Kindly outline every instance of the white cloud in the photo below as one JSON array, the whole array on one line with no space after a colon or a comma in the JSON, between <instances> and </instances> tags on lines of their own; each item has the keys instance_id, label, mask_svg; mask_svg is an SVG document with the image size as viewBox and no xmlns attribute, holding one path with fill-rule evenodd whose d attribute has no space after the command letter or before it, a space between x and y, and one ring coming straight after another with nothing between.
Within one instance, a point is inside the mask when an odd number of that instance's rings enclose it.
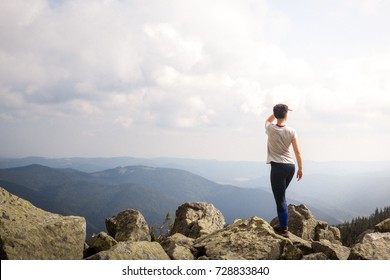
<instances>
[{"instance_id":1,"label":"white cloud","mask_svg":"<svg viewBox=\"0 0 390 280\"><path fill-rule=\"evenodd\" d=\"M361 13L364 15L371 16L382 15L387 13L382 13L385 11L390 7L389 2L384 0L346 0L345 2L345 6L349 9L356 9Z\"/></svg>"},{"instance_id":2,"label":"white cloud","mask_svg":"<svg viewBox=\"0 0 390 280\"><path fill-rule=\"evenodd\" d=\"M342 132L333 130L335 126L347 128L347 132L355 131L358 123L376 122L378 117L389 121L390 72L389 39L382 35L387 33L389 5L382 1L358 1L355 8L354 1L304 1L300 6L288 1L247 0L189 1L176 0L164 1L55 1L36 0L27 2L15 0L0 2L0 125L13 121L19 135L30 132L25 128L31 118L37 121L65 123L68 118L79 120L73 129L93 131L91 135L107 142L114 141L103 132L118 128L117 134L124 136L130 134L145 135L145 130L163 132L166 138L182 137L190 132L205 141L222 141L225 145L216 145L215 157L226 154L229 143L221 135L232 135L232 143L244 145L250 134L263 135L261 125L275 103L286 102L294 109L290 121L307 132L318 122L324 131L334 131L342 137ZM242 156L248 158L261 158L262 151L257 145L246 149L257 151ZM311 158L316 159L316 152L311 152ZM175 148L173 144L170 151L174 154ZM186 146L191 152L191 144Z\"/></svg>"},{"instance_id":3,"label":"white cloud","mask_svg":"<svg viewBox=\"0 0 390 280\"><path fill-rule=\"evenodd\" d=\"M121 125L122 127L127 128L131 127L133 125L134 121L133 119L129 117L119 116L115 121L115 123L117 123Z\"/></svg>"},{"instance_id":4,"label":"white cloud","mask_svg":"<svg viewBox=\"0 0 390 280\"><path fill-rule=\"evenodd\" d=\"M172 25L165 23L163 24L156 24L154 25L146 24L144 30L146 34L151 40L151 44L156 52L158 50L158 59L165 59L174 66L182 71L187 71L202 59L202 44L194 40L184 39Z\"/></svg>"}]
</instances>

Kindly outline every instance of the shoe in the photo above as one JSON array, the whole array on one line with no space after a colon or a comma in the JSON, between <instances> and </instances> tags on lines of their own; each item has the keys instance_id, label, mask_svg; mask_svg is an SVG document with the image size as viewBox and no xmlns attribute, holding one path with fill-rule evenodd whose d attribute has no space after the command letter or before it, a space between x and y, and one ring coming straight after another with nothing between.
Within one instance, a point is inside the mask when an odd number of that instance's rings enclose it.
<instances>
[{"instance_id":1,"label":"shoe","mask_svg":"<svg viewBox=\"0 0 390 280\"><path fill-rule=\"evenodd\" d=\"M290 238L289 237L288 227L283 227L278 226L274 227L275 234L276 232L277 234L282 236L286 238Z\"/></svg>"}]
</instances>

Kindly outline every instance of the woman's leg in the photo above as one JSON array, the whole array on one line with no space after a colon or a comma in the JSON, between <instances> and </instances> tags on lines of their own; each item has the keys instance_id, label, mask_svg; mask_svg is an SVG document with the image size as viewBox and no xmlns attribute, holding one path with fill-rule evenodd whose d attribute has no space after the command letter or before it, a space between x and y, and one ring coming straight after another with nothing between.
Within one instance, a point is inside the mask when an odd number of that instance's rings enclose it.
<instances>
[{"instance_id":1,"label":"woman's leg","mask_svg":"<svg viewBox=\"0 0 390 280\"><path fill-rule=\"evenodd\" d=\"M271 163L271 184L276 204L278 217L279 221L279 226L283 228L288 228L288 209L286 200L285 196L286 190L294 175L295 171L295 165L291 164Z\"/></svg>"}]
</instances>

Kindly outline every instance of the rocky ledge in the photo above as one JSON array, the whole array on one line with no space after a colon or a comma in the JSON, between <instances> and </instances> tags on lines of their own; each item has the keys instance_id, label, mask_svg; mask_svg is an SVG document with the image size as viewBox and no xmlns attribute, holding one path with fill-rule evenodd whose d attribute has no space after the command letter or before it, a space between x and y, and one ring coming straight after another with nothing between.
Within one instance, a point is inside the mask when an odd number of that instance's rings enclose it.
<instances>
[{"instance_id":1,"label":"rocky ledge","mask_svg":"<svg viewBox=\"0 0 390 280\"><path fill-rule=\"evenodd\" d=\"M140 212L132 209L126 210L106 219L107 232L98 233L86 240L86 222L83 217L63 216L44 211L35 207L31 203L11 194L0 187L0 255L1 259L54 259L131 260L205 260L209 259L218 260L305 260L390 259L390 219L385 220L373 229L362 234L358 242L350 248L342 246L340 232L336 227L330 226L325 222L317 220L305 205L289 205L289 214L290 236L285 238L275 233L272 226L278 221L275 219L269 223L259 217L253 217L235 220L232 224L226 225L222 213L211 204L203 202L188 202L177 208L175 221L169 236L163 238L157 242L151 240L149 226Z\"/></svg>"}]
</instances>

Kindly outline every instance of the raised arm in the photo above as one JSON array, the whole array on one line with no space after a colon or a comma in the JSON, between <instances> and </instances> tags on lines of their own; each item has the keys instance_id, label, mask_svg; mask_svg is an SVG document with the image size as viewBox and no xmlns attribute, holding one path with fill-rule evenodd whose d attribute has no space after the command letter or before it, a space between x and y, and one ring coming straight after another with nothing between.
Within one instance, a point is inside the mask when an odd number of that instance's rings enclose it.
<instances>
[{"instance_id":1,"label":"raised arm","mask_svg":"<svg viewBox=\"0 0 390 280\"><path fill-rule=\"evenodd\" d=\"M301 154L299 148L298 142L296 138L295 137L292 141L292 144L294 152L297 162L298 166L297 177L298 181L302 179L303 175L303 171L302 160Z\"/></svg>"},{"instance_id":2,"label":"raised arm","mask_svg":"<svg viewBox=\"0 0 390 280\"><path fill-rule=\"evenodd\" d=\"M267 126L269 124L273 124L271 123L275 120L275 116L273 114L271 115L267 118L265 122L265 126Z\"/></svg>"}]
</instances>

